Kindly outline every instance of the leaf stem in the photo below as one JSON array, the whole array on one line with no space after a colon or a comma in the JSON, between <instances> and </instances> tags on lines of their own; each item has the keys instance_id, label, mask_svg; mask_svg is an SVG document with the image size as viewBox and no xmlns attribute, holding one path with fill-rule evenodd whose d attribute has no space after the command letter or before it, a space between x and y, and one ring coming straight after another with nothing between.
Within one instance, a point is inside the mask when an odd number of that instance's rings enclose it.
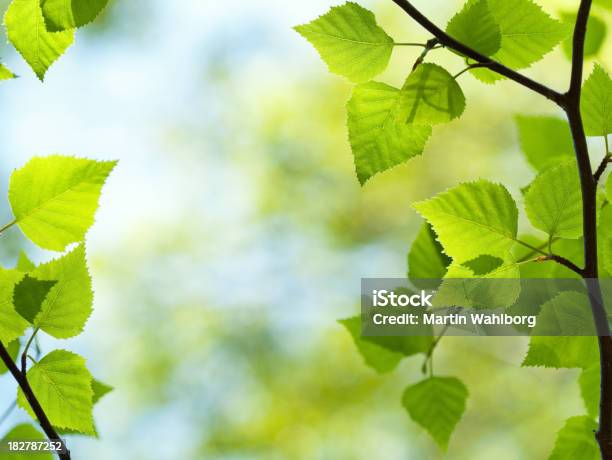
<instances>
[{"instance_id":1,"label":"leaf stem","mask_svg":"<svg viewBox=\"0 0 612 460\"><path fill-rule=\"evenodd\" d=\"M422 372L426 373L427 369L429 369L429 376L432 377L433 375L433 354L437 346L442 338L451 326L447 323L440 333L432 343L427 353L424 361L422 367ZM427 365L429 362L429 366Z\"/></svg>"},{"instance_id":2,"label":"leaf stem","mask_svg":"<svg viewBox=\"0 0 612 460\"><path fill-rule=\"evenodd\" d=\"M465 68L455 75L453 77L455 80L460 76L471 69L478 68L487 67L486 65L478 63L474 64L471 64L469 65Z\"/></svg>"},{"instance_id":3,"label":"leaf stem","mask_svg":"<svg viewBox=\"0 0 612 460\"><path fill-rule=\"evenodd\" d=\"M612 154L609 149L608 138L607 134L604 136L605 146L605 155L596 171L594 175L594 179L597 184L606 170L608 163L612 162Z\"/></svg>"},{"instance_id":4,"label":"leaf stem","mask_svg":"<svg viewBox=\"0 0 612 460\"><path fill-rule=\"evenodd\" d=\"M543 252L543 248L538 248L515 237L515 241L523 246L529 248L533 253L537 253L543 255L548 255L544 250ZM547 242L544 246L545 249L548 243ZM530 258L531 255L526 256Z\"/></svg>"},{"instance_id":5,"label":"leaf stem","mask_svg":"<svg viewBox=\"0 0 612 460\"><path fill-rule=\"evenodd\" d=\"M17 223L17 220L13 220L13 221L5 225L0 228L0 235L13 226Z\"/></svg>"},{"instance_id":6,"label":"leaf stem","mask_svg":"<svg viewBox=\"0 0 612 460\"><path fill-rule=\"evenodd\" d=\"M21 356L21 372L25 375L27 371L27 361L26 357L28 356L28 352L30 347L36 336L39 330L38 326L34 328L32 333L27 343Z\"/></svg>"},{"instance_id":7,"label":"leaf stem","mask_svg":"<svg viewBox=\"0 0 612 460\"><path fill-rule=\"evenodd\" d=\"M418 47L424 47L428 46L424 43L419 43L403 42L399 42L397 43L393 43L394 46L399 46Z\"/></svg>"}]
</instances>

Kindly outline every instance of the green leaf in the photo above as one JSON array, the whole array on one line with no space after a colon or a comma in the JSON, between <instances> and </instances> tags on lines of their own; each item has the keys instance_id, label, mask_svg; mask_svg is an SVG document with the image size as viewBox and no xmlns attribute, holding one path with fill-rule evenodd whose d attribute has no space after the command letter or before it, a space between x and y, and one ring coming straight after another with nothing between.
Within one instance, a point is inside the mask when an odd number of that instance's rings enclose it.
<instances>
[{"instance_id":1,"label":"green leaf","mask_svg":"<svg viewBox=\"0 0 612 460\"><path fill-rule=\"evenodd\" d=\"M542 10L540 6L529 0L488 0L490 10L500 28L502 37L500 50L493 56L506 65L516 69L525 68L540 60L565 38L570 32L570 27L552 18Z\"/></svg>"},{"instance_id":2,"label":"green leaf","mask_svg":"<svg viewBox=\"0 0 612 460\"><path fill-rule=\"evenodd\" d=\"M594 70L584 84L582 93L581 104L581 109L585 131L588 136L604 136L612 133L612 80L606 71L600 65L595 64Z\"/></svg>"},{"instance_id":3,"label":"green leaf","mask_svg":"<svg viewBox=\"0 0 612 460\"><path fill-rule=\"evenodd\" d=\"M500 258L487 255L481 255L476 258L469 261L463 263L462 265L468 268L472 271L475 276L479 277L487 275L500 268L505 262Z\"/></svg>"},{"instance_id":4,"label":"green leaf","mask_svg":"<svg viewBox=\"0 0 612 460\"><path fill-rule=\"evenodd\" d=\"M584 369L599 361L599 354L596 337L582 336L555 337L533 336L530 339L528 352L521 366L528 367L565 368L580 368Z\"/></svg>"},{"instance_id":5,"label":"green leaf","mask_svg":"<svg viewBox=\"0 0 612 460\"><path fill-rule=\"evenodd\" d=\"M612 202L612 175L611 173L608 177L606 185L606 192L607 200L610 202Z\"/></svg>"},{"instance_id":6,"label":"green leaf","mask_svg":"<svg viewBox=\"0 0 612 460\"><path fill-rule=\"evenodd\" d=\"M588 297L581 293L569 291L565 291L558 294L554 297L543 304L539 315L537 323L532 332L532 336L592 336L596 335L595 325L590 310L590 306Z\"/></svg>"},{"instance_id":7,"label":"green leaf","mask_svg":"<svg viewBox=\"0 0 612 460\"><path fill-rule=\"evenodd\" d=\"M391 351L373 343L363 340L361 336L361 319L358 315L350 318L338 321L348 330L359 352L367 365L379 373L386 373L394 370L405 355L396 351Z\"/></svg>"},{"instance_id":8,"label":"green leaf","mask_svg":"<svg viewBox=\"0 0 612 460\"><path fill-rule=\"evenodd\" d=\"M405 122L422 125L431 125L445 123L457 118L464 112L466 103L463 91L451 74L443 68L435 64L426 63L418 66L408 77L401 91L401 99L400 116Z\"/></svg>"},{"instance_id":9,"label":"green leaf","mask_svg":"<svg viewBox=\"0 0 612 460\"><path fill-rule=\"evenodd\" d=\"M588 21L584 47L584 57L587 58L598 54L605 39L607 31L606 23L598 17L592 14L590 14ZM563 43L563 50L565 55L571 60L573 53L573 40L571 35ZM574 27L577 15L572 12L564 12L560 14L562 19L570 27Z\"/></svg>"},{"instance_id":10,"label":"green leaf","mask_svg":"<svg viewBox=\"0 0 612 460\"><path fill-rule=\"evenodd\" d=\"M13 0L5 14L4 21L7 31L8 39L22 56L42 82L48 69L66 50L74 42L74 31L70 30L59 32L47 32L39 0Z\"/></svg>"},{"instance_id":11,"label":"green leaf","mask_svg":"<svg viewBox=\"0 0 612 460\"><path fill-rule=\"evenodd\" d=\"M370 178L376 174L400 164L412 157L421 154L431 133L431 127L406 124L399 116L399 107L401 91L384 83L370 82L356 86L347 107L348 111L348 120L349 138L354 158L357 176L362 185Z\"/></svg>"},{"instance_id":12,"label":"green leaf","mask_svg":"<svg viewBox=\"0 0 612 460\"><path fill-rule=\"evenodd\" d=\"M567 419L564 425L558 433L554 448L548 460L597 460L600 458L599 449L596 442L595 433L597 430L597 423L589 417L585 416L577 416Z\"/></svg>"},{"instance_id":13,"label":"green leaf","mask_svg":"<svg viewBox=\"0 0 612 460\"><path fill-rule=\"evenodd\" d=\"M14 290L13 299L15 310L25 319L32 324L35 318L40 311L43 303L49 292L57 282L55 281L39 280L26 274L16 286Z\"/></svg>"},{"instance_id":14,"label":"green leaf","mask_svg":"<svg viewBox=\"0 0 612 460\"><path fill-rule=\"evenodd\" d=\"M20 253L18 259L16 269L19 271L28 273L36 268L34 263L29 259L27 255L24 251L20 251Z\"/></svg>"},{"instance_id":15,"label":"green leaf","mask_svg":"<svg viewBox=\"0 0 612 460\"><path fill-rule=\"evenodd\" d=\"M47 29L54 32L81 27L93 21L106 6L109 0L41 0L42 10Z\"/></svg>"},{"instance_id":16,"label":"green leaf","mask_svg":"<svg viewBox=\"0 0 612 460\"><path fill-rule=\"evenodd\" d=\"M92 382L93 396L92 401L94 405L107 394L115 389L111 386L106 384L94 378Z\"/></svg>"},{"instance_id":17,"label":"green leaf","mask_svg":"<svg viewBox=\"0 0 612 460\"><path fill-rule=\"evenodd\" d=\"M6 348L13 361L16 361L20 348L20 341L18 340L14 340L7 345ZM8 372L8 368L6 367L2 361L0 361L0 375L2 375Z\"/></svg>"},{"instance_id":18,"label":"green leaf","mask_svg":"<svg viewBox=\"0 0 612 460\"><path fill-rule=\"evenodd\" d=\"M56 338L68 338L78 335L83 329L92 311L93 295L90 276L87 269L84 246L80 245L71 252L59 258L41 265L30 274L40 280L57 281L56 285L52 287L42 304L40 311L34 321L34 325Z\"/></svg>"},{"instance_id":19,"label":"green leaf","mask_svg":"<svg viewBox=\"0 0 612 460\"><path fill-rule=\"evenodd\" d=\"M528 116L520 115L516 117L519 134L521 147L529 163L538 171L542 171L560 162L573 157L574 153L573 142L569 125L566 121L555 117L541 116Z\"/></svg>"},{"instance_id":20,"label":"green leaf","mask_svg":"<svg viewBox=\"0 0 612 460\"><path fill-rule=\"evenodd\" d=\"M603 260L604 268L608 273L612 274L612 237L602 241L601 245L603 250Z\"/></svg>"},{"instance_id":21,"label":"green leaf","mask_svg":"<svg viewBox=\"0 0 612 460\"><path fill-rule=\"evenodd\" d=\"M13 172L9 186L9 199L17 223L26 236L43 248L62 252L68 244L83 241L87 231L94 221L94 217L103 184L116 164L116 161L99 161L56 155L42 158L36 156L23 167Z\"/></svg>"},{"instance_id":22,"label":"green leaf","mask_svg":"<svg viewBox=\"0 0 612 460\"><path fill-rule=\"evenodd\" d=\"M533 226L547 233L550 238L562 238L575 239L582 236L582 198L578 171L575 161L571 160L560 165L547 170L539 175L530 186L525 196L525 203L527 215Z\"/></svg>"},{"instance_id":23,"label":"green leaf","mask_svg":"<svg viewBox=\"0 0 612 460\"><path fill-rule=\"evenodd\" d=\"M403 395L402 403L410 415L411 419L427 430L441 448L446 450L452 433L463 414L465 410L468 391L464 384L459 379L448 377L431 377L414 385L407 387Z\"/></svg>"},{"instance_id":24,"label":"green leaf","mask_svg":"<svg viewBox=\"0 0 612 460\"><path fill-rule=\"evenodd\" d=\"M13 79L18 77L16 75L11 72L8 68L1 64L0 65L0 81Z\"/></svg>"},{"instance_id":25,"label":"green leaf","mask_svg":"<svg viewBox=\"0 0 612 460\"><path fill-rule=\"evenodd\" d=\"M13 302L13 293L16 285L24 275L16 270L7 270L0 268L0 342L7 344L20 337L25 331L29 325L26 320L21 317L15 310Z\"/></svg>"},{"instance_id":26,"label":"green leaf","mask_svg":"<svg viewBox=\"0 0 612 460\"><path fill-rule=\"evenodd\" d=\"M323 60L328 66L331 72L341 75L355 82L366 82L386 69L394 46L394 41L384 30L377 25L375 17L373 13L353 2L349 2L341 6L334 7L326 14L308 24L298 26L294 29L310 42L317 50Z\"/></svg>"},{"instance_id":27,"label":"green leaf","mask_svg":"<svg viewBox=\"0 0 612 460\"><path fill-rule=\"evenodd\" d=\"M612 10L612 0L594 0L594 5L598 5L602 7L607 9Z\"/></svg>"},{"instance_id":28,"label":"green leaf","mask_svg":"<svg viewBox=\"0 0 612 460\"><path fill-rule=\"evenodd\" d=\"M498 51L501 45L501 31L490 11L487 0L483 0L475 1L469 0L464 6L462 10L453 17L447 25L446 32L460 42L474 49L484 55L489 56Z\"/></svg>"},{"instance_id":29,"label":"green leaf","mask_svg":"<svg viewBox=\"0 0 612 460\"><path fill-rule=\"evenodd\" d=\"M552 18L537 5L530 0L488 0L489 9L501 31L501 48L491 57L516 70L529 67L534 63L540 60L551 51L564 39L571 33L571 27ZM471 69L472 74L481 81L491 84L503 78L489 69Z\"/></svg>"},{"instance_id":30,"label":"green leaf","mask_svg":"<svg viewBox=\"0 0 612 460\"><path fill-rule=\"evenodd\" d=\"M4 447L8 441L47 441L46 437L30 424L19 424L9 431L3 438L0 444ZM8 452L3 449L0 449L0 459L21 460L32 460L33 457L39 460L53 460L54 458L51 453L38 452L33 456L32 452Z\"/></svg>"},{"instance_id":31,"label":"green leaf","mask_svg":"<svg viewBox=\"0 0 612 460\"><path fill-rule=\"evenodd\" d=\"M425 222L412 245L408 255L408 276L415 285L420 288L429 288L423 280L431 280L442 279L446 273L447 269L452 260L443 252L441 244L437 241L437 237L430 225Z\"/></svg>"},{"instance_id":32,"label":"green leaf","mask_svg":"<svg viewBox=\"0 0 612 460\"><path fill-rule=\"evenodd\" d=\"M485 254L505 259L516 238L518 222L518 211L515 203L510 194L504 186L483 180L462 184L431 199L412 205L432 226L447 255L460 264Z\"/></svg>"},{"instance_id":33,"label":"green leaf","mask_svg":"<svg viewBox=\"0 0 612 460\"><path fill-rule=\"evenodd\" d=\"M598 363L596 363L585 369L581 373L579 379L580 392L586 409L588 413L591 417L596 418L599 413L600 391L600 367Z\"/></svg>"},{"instance_id":34,"label":"green leaf","mask_svg":"<svg viewBox=\"0 0 612 460\"><path fill-rule=\"evenodd\" d=\"M92 410L93 406L93 400L92 377L85 365L85 359L78 355L64 350L55 350L47 355L27 371L27 375L29 382L43 409L54 427L72 429L88 434L94 434ZM18 389L18 405L25 409L33 418L35 417L21 389Z\"/></svg>"}]
</instances>

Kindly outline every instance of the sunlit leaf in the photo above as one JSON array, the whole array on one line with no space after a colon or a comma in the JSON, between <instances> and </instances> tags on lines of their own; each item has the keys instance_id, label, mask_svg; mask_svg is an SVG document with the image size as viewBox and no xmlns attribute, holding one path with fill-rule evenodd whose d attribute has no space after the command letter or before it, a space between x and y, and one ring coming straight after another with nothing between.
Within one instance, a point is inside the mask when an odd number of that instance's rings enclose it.
<instances>
[{"instance_id":1,"label":"sunlit leaf","mask_svg":"<svg viewBox=\"0 0 612 460\"><path fill-rule=\"evenodd\" d=\"M61 251L70 243L83 241L85 234L94 221L94 217L103 185L117 162L111 161L99 161L56 155L45 157L34 157L23 167L13 172L9 186L9 199L17 223L26 236L43 248Z\"/></svg>"},{"instance_id":2,"label":"sunlit leaf","mask_svg":"<svg viewBox=\"0 0 612 460\"><path fill-rule=\"evenodd\" d=\"M451 36L460 42L485 55L489 56L498 51L501 45L501 32L499 27L490 11L487 0L479 0L474 2L470 0L464 5L463 9L450 20L447 26L446 32Z\"/></svg>"},{"instance_id":3,"label":"sunlit leaf","mask_svg":"<svg viewBox=\"0 0 612 460\"><path fill-rule=\"evenodd\" d=\"M526 211L530 221L537 228L547 233L551 239L558 237L573 239L582 237L582 196L578 171L575 161L571 160L543 172L534 180L525 196Z\"/></svg>"},{"instance_id":4,"label":"sunlit leaf","mask_svg":"<svg viewBox=\"0 0 612 460\"><path fill-rule=\"evenodd\" d=\"M596 64L593 71L584 84L581 101L581 110L586 134L590 136L604 136L612 133L612 80L607 72L600 65Z\"/></svg>"},{"instance_id":5,"label":"sunlit leaf","mask_svg":"<svg viewBox=\"0 0 612 460\"><path fill-rule=\"evenodd\" d=\"M405 122L424 125L433 125L448 122L458 117L464 112L466 103L464 94L454 77L443 68L435 64L426 63L418 66L408 77L401 91L401 104L400 115Z\"/></svg>"},{"instance_id":6,"label":"sunlit leaf","mask_svg":"<svg viewBox=\"0 0 612 460\"><path fill-rule=\"evenodd\" d=\"M505 187L485 180L480 180L475 182L465 183L429 199L412 205L432 226L446 253L457 263L467 262L483 254L499 257L505 259L516 238L518 222L518 212L515 202Z\"/></svg>"},{"instance_id":7,"label":"sunlit leaf","mask_svg":"<svg viewBox=\"0 0 612 460\"><path fill-rule=\"evenodd\" d=\"M402 91L383 83L370 82L356 86L347 107L349 136L355 163L356 171L359 180L362 185L374 175L400 164L417 155L421 154L431 133L431 128L427 126L410 125L400 118L400 100Z\"/></svg>"},{"instance_id":8,"label":"sunlit leaf","mask_svg":"<svg viewBox=\"0 0 612 460\"><path fill-rule=\"evenodd\" d=\"M425 280L434 280L443 278L452 260L443 252L441 244L437 240L437 236L431 227L428 223L424 223L415 240L412 245L408 255L408 275L412 282L419 287L424 288L433 287L422 283L428 284Z\"/></svg>"},{"instance_id":9,"label":"sunlit leaf","mask_svg":"<svg viewBox=\"0 0 612 460\"><path fill-rule=\"evenodd\" d=\"M530 340L528 352L521 366L532 367L563 368L580 368L585 369L598 362L599 357L599 353L597 341L596 337L582 336L552 337L534 336L530 338Z\"/></svg>"},{"instance_id":10,"label":"sunlit leaf","mask_svg":"<svg viewBox=\"0 0 612 460\"><path fill-rule=\"evenodd\" d=\"M70 30L55 33L47 32L39 0L13 0L7 9L4 20L9 40L31 67L38 77L42 81L48 69L66 50L74 42L74 31Z\"/></svg>"},{"instance_id":11,"label":"sunlit leaf","mask_svg":"<svg viewBox=\"0 0 612 460\"><path fill-rule=\"evenodd\" d=\"M80 356L64 350L55 350L47 355L28 370L27 377L33 391L51 422L55 427L73 429L91 435L94 431L92 410L93 406L93 400L92 377L85 365L85 360ZM18 404L34 417L33 413L21 389L18 390Z\"/></svg>"},{"instance_id":12,"label":"sunlit leaf","mask_svg":"<svg viewBox=\"0 0 612 460\"><path fill-rule=\"evenodd\" d=\"M554 448L548 460L596 460L600 459L599 449L594 434L597 429L597 423L589 417L585 416L577 416L567 419L564 425L557 434Z\"/></svg>"},{"instance_id":13,"label":"sunlit leaf","mask_svg":"<svg viewBox=\"0 0 612 460\"><path fill-rule=\"evenodd\" d=\"M69 338L79 334L83 329L92 311L93 295L90 278L86 263L84 246L80 245L68 254L41 265L32 272L31 276L41 280L58 281L45 297L39 312L35 318L34 324L49 334L57 338Z\"/></svg>"},{"instance_id":14,"label":"sunlit leaf","mask_svg":"<svg viewBox=\"0 0 612 460\"><path fill-rule=\"evenodd\" d=\"M93 21L107 5L108 0L41 0L42 9L47 29L53 32L81 27Z\"/></svg>"},{"instance_id":15,"label":"sunlit leaf","mask_svg":"<svg viewBox=\"0 0 612 460\"><path fill-rule=\"evenodd\" d=\"M377 24L373 13L357 4L351 1L341 6L334 7L326 14L307 24L298 26L294 29L310 42L318 51L322 58L328 66L331 72L341 75L355 82L364 82L379 74L387 67L394 45L393 39Z\"/></svg>"}]
</instances>

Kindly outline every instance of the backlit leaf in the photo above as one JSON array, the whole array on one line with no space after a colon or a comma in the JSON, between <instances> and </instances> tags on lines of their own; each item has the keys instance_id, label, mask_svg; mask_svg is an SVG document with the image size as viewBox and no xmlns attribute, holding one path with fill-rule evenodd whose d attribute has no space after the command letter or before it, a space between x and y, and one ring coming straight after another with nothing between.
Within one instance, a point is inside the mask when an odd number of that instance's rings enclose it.
<instances>
[{"instance_id":1,"label":"backlit leaf","mask_svg":"<svg viewBox=\"0 0 612 460\"><path fill-rule=\"evenodd\" d=\"M417 287L424 288L433 287L423 285L424 280L434 280L443 278L452 260L443 252L441 244L437 241L437 237L431 227L428 223L424 223L415 240L412 245L408 255L408 275L411 280Z\"/></svg>"},{"instance_id":2,"label":"backlit leaf","mask_svg":"<svg viewBox=\"0 0 612 460\"><path fill-rule=\"evenodd\" d=\"M584 84L581 101L581 110L586 134L590 136L604 136L612 133L612 80L607 72L600 65L596 64L593 71Z\"/></svg>"},{"instance_id":3,"label":"backlit leaf","mask_svg":"<svg viewBox=\"0 0 612 460\"><path fill-rule=\"evenodd\" d=\"M597 431L597 423L589 417L585 416L577 416L567 419L564 425L557 434L554 448L548 460L596 460L600 459L599 449L595 437L595 431Z\"/></svg>"},{"instance_id":4,"label":"backlit leaf","mask_svg":"<svg viewBox=\"0 0 612 460\"><path fill-rule=\"evenodd\" d=\"M485 55L490 56L499 50L501 43L501 31L490 11L487 0L480 0L476 1L469 1L464 5L463 9L452 18L447 26L446 32L451 36L460 42Z\"/></svg>"},{"instance_id":5,"label":"backlit leaf","mask_svg":"<svg viewBox=\"0 0 612 460\"><path fill-rule=\"evenodd\" d=\"M9 40L31 67L38 77L42 81L48 69L66 50L74 42L74 31L70 30L59 32L47 32L39 0L13 0L7 9L4 20Z\"/></svg>"},{"instance_id":6,"label":"backlit leaf","mask_svg":"<svg viewBox=\"0 0 612 460\"><path fill-rule=\"evenodd\" d=\"M85 234L94 221L94 216L103 185L116 163L112 161L99 161L57 155L33 158L23 167L13 172L9 186L9 199L17 223L26 236L43 248L62 252L69 243L84 241Z\"/></svg>"},{"instance_id":7,"label":"backlit leaf","mask_svg":"<svg viewBox=\"0 0 612 460\"><path fill-rule=\"evenodd\" d=\"M504 186L484 180L465 183L438 195L431 199L412 205L432 226L446 253L456 262L460 264L485 254L505 259L516 238L518 222L518 212L515 202Z\"/></svg>"},{"instance_id":8,"label":"backlit leaf","mask_svg":"<svg viewBox=\"0 0 612 460\"><path fill-rule=\"evenodd\" d=\"M364 82L379 74L387 67L394 45L393 39L381 28L377 24L373 13L357 4L351 1L341 6L334 7L326 14L307 24L298 26L294 29L310 42L318 51L322 58L328 66L331 72L341 75L355 82Z\"/></svg>"},{"instance_id":9,"label":"backlit leaf","mask_svg":"<svg viewBox=\"0 0 612 460\"><path fill-rule=\"evenodd\" d=\"M32 272L31 276L40 280L57 281L43 301L40 311L34 320L34 324L49 334L57 338L69 338L79 334L82 330L92 311L93 295L90 277L87 268L85 256L85 247L80 245L68 254L41 265Z\"/></svg>"},{"instance_id":10,"label":"backlit leaf","mask_svg":"<svg viewBox=\"0 0 612 460\"><path fill-rule=\"evenodd\" d=\"M107 4L109 0L41 0L42 9L47 29L53 32L81 27L93 21L104 8Z\"/></svg>"},{"instance_id":11,"label":"backlit leaf","mask_svg":"<svg viewBox=\"0 0 612 460\"><path fill-rule=\"evenodd\" d=\"M547 233L551 239L558 237L573 239L582 237L582 198L578 171L575 161L571 160L543 172L534 180L525 196L526 211L530 221L537 228Z\"/></svg>"},{"instance_id":12,"label":"backlit leaf","mask_svg":"<svg viewBox=\"0 0 612 460\"><path fill-rule=\"evenodd\" d=\"M72 429L88 434L94 434L92 410L93 401L92 377L85 365L85 360L80 356L64 350L55 350L47 355L28 370L27 377L33 391L51 422L55 427ZM27 410L31 417L35 417L21 389L18 389L18 405Z\"/></svg>"},{"instance_id":13,"label":"backlit leaf","mask_svg":"<svg viewBox=\"0 0 612 460\"><path fill-rule=\"evenodd\" d=\"M403 120L409 123L425 125L433 125L448 122L458 117L464 112L466 103L463 91L451 74L443 68L435 64L426 63L418 66L408 77L401 91L401 106L400 115Z\"/></svg>"},{"instance_id":14,"label":"backlit leaf","mask_svg":"<svg viewBox=\"0 0 612 460\"><path fill-rule=\"evenodd\" d=\"M427 126L410 125L400 118L399 114L401 91L384 83L371 82L358 85L354 90L352 97L347 105L349 138L354 158L357 176L362 185L374 175L400 164L417 155L421 154L431 133L431 128Z\"/></svg>"}]
</instances>

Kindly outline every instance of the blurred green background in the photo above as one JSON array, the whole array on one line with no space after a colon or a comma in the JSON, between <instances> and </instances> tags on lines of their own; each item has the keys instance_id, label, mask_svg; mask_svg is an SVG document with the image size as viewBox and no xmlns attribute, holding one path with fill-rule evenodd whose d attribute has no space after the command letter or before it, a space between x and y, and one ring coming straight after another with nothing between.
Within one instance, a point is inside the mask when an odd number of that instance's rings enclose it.
<instances>
[{"instance_id":1,"label":"blurred green background","mask_svg":"<svg viewBox=\"0 0 612 460\"><path fill-rule=\"evenodd\" d=\"M583 413L576 381L577 372L518 368L527 346L523 338L445 338L437 352L436 371L464 379L470 390L467 410L444 455L399 405L403 388L419 379L421 358L408 358L392 374L381 376L365 366L349 335L335 320L355 314L361 277L403 277L406 271L406 253L421 223L410 204L461 182L482 177L505 183L520 201L519 189L534 177L519 151L514 114L556 114L554 106L507 81L488 87L467 74L460 79L469 103L463 118L436 129L424 155L358 187L345 129L345 105L352 86L328 72L312 47L290 28L313 19L338 2L261 0L115 0L96 24L78 33L76 45L53 67L42 85L8 45L0 47L2 58L22 78L0 85L1 189L6 192L8 174L32 156L59 153L121 160L105 189L96 225L88 236L88 254L95 286L95 311L83 336L69 342L43 340L43 345L82 351L95 375L117 388L95 408L101 440L74 438L71 443L75 459L297 459L544 459L552 448L554 436L566 417ZM387 0L362 0L397 41L423 41L429 37ZM560 48L526 72L560 89L568 83L568 63ZM398 49L382 81L399 86L406 76L419 50ZM36 260L47 259L14 230L2 241L2 261L11 266L21 246ZM441 26L462 6L460 1L415 1ZM576 1L540 1L552 15L576 8ZM15 398L11 380L1 379L0 403L7 406ZM458 72L462 61L441 49L435 60ZM17 412L0 430L25 417ZM9 206L3 199L1 215L9 220ZM611 27L610 17L597 9L597 14ZM608 44L599 56L610 56Z\"/></svg>"}]
</instances>

